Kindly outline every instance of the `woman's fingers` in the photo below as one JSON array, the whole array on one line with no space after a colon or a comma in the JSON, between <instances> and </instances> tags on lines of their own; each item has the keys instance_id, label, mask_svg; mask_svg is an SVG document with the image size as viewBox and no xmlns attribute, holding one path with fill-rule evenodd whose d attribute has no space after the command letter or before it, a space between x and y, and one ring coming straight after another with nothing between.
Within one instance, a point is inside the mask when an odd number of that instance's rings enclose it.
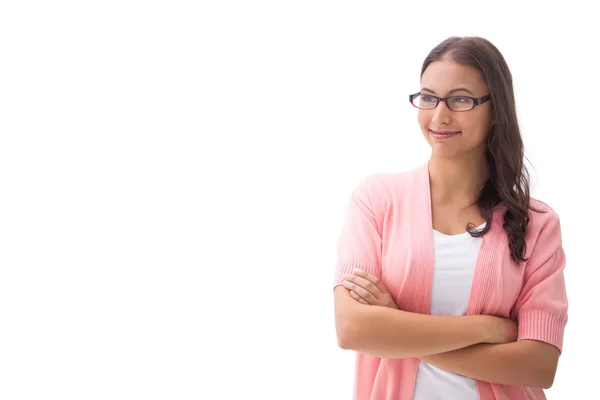
<instances>
[{"instance_id":1,"label":"woman's fingers","mask_svg":"<svg viewBox=\"0 0 600 400\"><path fill-rule=\"evenodd\" d=\"M370 305L370 303L369 303L357 294L354 290L350 290L350 296L352 297L359 302L366 305Z\"/></svg>"},{"instance_id":2,"label":"woman's fingers","mask_svg":"<svg viewBox=\"0 0 600 400\"><path fill-rule=\"evenodd\" d=\"M345 279L342 283L344 287L350 290L352 296L352 292L353 292L369 304L376 304L377 300L368 290L352 281L356 278L349 277L349 279Z\"/></svg>"},{"instance_id":3,"label":"woman's fingers","mask_svg":"<svg viewBox=\"0 0 600 400\"><path fill-rule=\"evenodd\" d=\"M367 281L374 286L377 290L378 291L373 290L373 294L377 297L379 297L377 291L381 293L383 294L387 294L388 292L387 290L381 281L371 274L365 271L357 269L355 269L354 271L353 269L353 274Z\"/></svg>"}]
</instances>

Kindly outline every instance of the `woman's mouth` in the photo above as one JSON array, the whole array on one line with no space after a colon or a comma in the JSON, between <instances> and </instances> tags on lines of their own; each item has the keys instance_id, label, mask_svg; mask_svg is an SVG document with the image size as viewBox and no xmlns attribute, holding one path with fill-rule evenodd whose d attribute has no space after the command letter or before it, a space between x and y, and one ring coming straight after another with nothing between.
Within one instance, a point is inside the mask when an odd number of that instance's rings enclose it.
<instances>
[{"instance_id":1,"label":"woman's mouth","mask_svg":"<svg viewBox=\"0 0 600 400\"><path fill-rule=\"evenodd\" d=\"M431 135L436 139L442 140L451 138L461 133L461 131L438 131L430 130Z\"/></svg>"}]
</instances>

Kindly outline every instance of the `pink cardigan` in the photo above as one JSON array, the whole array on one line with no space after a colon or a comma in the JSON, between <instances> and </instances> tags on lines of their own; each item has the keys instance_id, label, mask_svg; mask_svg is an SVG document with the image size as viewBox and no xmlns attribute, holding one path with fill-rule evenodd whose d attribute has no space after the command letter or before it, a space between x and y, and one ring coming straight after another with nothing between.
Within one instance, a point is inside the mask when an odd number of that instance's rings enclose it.
<instances>
[{"instance_id":1,"label":"pink cardigan","mask_svg":"<svg viewBox=\"0 0 600 400\"><path fill-rule=\"evenodd\" d=\"M430 189L428 163L408 172L374 174L364 178L352 193L339 239L334 286L341 285L343 274L350 273L353 268L361 268L376 276L396 298L399 308L405 311L429 314L434 267ZM547 213L530 212L531 217L526 239L526 256L530 261L516 263L511 260L507 237L502 227L504 205L495 207L490 230L483 239L475 270L467 314L483 314L501 316L518 320L518 340L533 339L552 344L562 351L563 335L567 320L568 307L563 272L565 261L558 215L548 206L539 200L531 199L531 205L537 209L546 209ZM354 400L412 400L419 360L415 358L399 359L384 359L357 352L354 391ZM540 388L493 384L477 381L481 400L502 399L545 399L544 391Z\"/></svg>"}]
</instances>

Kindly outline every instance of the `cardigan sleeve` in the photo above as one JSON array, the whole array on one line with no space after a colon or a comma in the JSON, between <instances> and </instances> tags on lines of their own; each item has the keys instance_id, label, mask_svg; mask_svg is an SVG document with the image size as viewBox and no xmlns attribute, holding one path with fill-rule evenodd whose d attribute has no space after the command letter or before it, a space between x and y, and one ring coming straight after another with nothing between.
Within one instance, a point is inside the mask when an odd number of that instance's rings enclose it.
<instances>
[{"instance_id":1,"label":"cardigan sleeve","mask_svg":"<svg viewBox=\"0 0 600 400\"><path fill-rule=\"evenodd\" d=\"M562 352L563 337L567 320L568 302L563 271L566 263L565 253L563 249L560 223L558 215L550 208L544 216L545 221L540 229L539 234L525 267L524 284L515 306L518 323L518 340L538 340L554 345Z\"/></svg>"},{"instance_id":2,"label":"cardigan sleeve","mask_svg":"<svg viewBox=\"0 0 600 400\"><path fill-rule=\"evenodd\" d=\"M337 248L337 257L335 267L334 288L342 284L343 275L351 273L356 268L361 269L381 280L381 259L382 239L377 220L377 215L373 205L373 196L378 195L373 189L373 183L374 175L363 179L353 190L346 205L345 216L338 239Z\"/></svg>"}]
</instances>

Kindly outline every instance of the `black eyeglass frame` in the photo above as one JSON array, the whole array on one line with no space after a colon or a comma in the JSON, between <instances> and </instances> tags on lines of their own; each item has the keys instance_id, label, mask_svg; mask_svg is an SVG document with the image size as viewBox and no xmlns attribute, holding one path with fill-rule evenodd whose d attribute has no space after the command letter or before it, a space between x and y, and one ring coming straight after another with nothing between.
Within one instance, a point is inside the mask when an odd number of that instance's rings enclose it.
<instances>
[{"instance_id":1,"label":"black eyeglass frame","mask_svg":"<svg viewBox=\"0 0 600 400\"><path fill-rule=\"evenodd\" d=\"M490 100L492 95L488 95L481 97L477 98L469 96L459 95L461 96L451 96L443 98L429 94L424 94L419 92L414 94L409 95L409 102L416 108L426 110L431 110L436 108L439 104L442 101L446 102L446 106L452 111L457 112L464 112L473 110L476 107ZM447 100L453 98L470 98L473 102L473 107L469 109L465 110L455 110L451 108L448 104ZM416 106L413 102L414 98L421 95L426 95L431 97L437 99L435 106L431 108L423 108Z\"/></svg>"}]
</instances>

